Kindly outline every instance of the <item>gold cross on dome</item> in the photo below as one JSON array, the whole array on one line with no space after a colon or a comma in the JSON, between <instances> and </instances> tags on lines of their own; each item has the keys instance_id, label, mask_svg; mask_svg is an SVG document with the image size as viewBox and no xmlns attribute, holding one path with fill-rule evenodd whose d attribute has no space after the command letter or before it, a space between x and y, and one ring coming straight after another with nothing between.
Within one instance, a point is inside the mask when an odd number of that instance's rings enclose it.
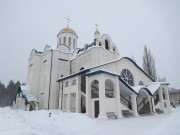
<instances>
[{"instance_id":1,"label":"gold cross on dome","mask_svg":"<svg viewBox=\"0 0 180 135\"><path fill-rule=\"evenodd\" d=\"M68 21L68 23L67 27L69 27L69 22L72 21L69 17L68 15L68 18L64 18Z\"/></svg>"},{"instance_id":2,"label":"gold cross on dome","mask_svg":"<svg viewBox=\"0 0 180 135\"><path fill-rule=\"evenodd\" d=\"M96 24L96 30L98 30L98 26L99 26L96 22L95 26Z\"/></svg>"}]
</instances>

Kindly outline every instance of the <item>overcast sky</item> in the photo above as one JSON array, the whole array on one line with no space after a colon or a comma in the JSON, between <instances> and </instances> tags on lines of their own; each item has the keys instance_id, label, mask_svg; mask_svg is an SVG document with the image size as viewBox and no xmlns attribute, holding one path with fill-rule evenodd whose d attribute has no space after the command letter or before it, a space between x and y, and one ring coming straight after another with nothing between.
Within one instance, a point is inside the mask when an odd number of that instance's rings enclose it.
<instances>
[{"instance_id":1,"label":"overcast sky","mask_svg":"<svg viewBox=\"0 0 180 135\"><path fill-rule=\"evenodd\" d=\"M134 57L138 65L142 67L143 46L146 44L153 54L155 58L157 72L160 77L166 77L168 82L176 86L180 85L180 0L0 0L0 77L0 81L7 85L10 80L25 82L27 75L28 60L32 49L36 49L42 52L46 44L55 47L57 44L57 34L62 28L66 27L67 21L63 18L69 16L72 20L70 23L70 27L74 29L78 36L78 47L83 47L85 43L91 43L94 38L95 24L99 23L99 30L101 34L107 34L111 37L113 41L118 47L121 57Z\"/></svg>"}]
</instances>

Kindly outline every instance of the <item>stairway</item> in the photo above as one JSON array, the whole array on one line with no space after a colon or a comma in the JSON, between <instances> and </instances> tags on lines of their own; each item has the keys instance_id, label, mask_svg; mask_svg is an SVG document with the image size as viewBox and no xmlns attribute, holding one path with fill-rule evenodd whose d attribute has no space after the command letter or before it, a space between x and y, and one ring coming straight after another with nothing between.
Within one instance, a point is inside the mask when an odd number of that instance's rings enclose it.
<instances>
[{"instance_id":1,"label":"stairway","mask_svg":"<svg viewBox=\"0 0 180 135\"><path fill-rule=\"evenodd\" d=\"M149 102L145 103L145 104L141 109L139 112L139 114L149 114L150 113L150 109Z\"/></svg>"},{"instance_id":2,"label":"stairway","mask_svg":"<svg viewBox=\"0 0 180 135\"><path fill-rule=\"evenodd\" d=\"M132 110L132 105L130 100L126 98L122 95L120 95L120 99L122 104L131 110Z\"/></svg>"}]
</instances>

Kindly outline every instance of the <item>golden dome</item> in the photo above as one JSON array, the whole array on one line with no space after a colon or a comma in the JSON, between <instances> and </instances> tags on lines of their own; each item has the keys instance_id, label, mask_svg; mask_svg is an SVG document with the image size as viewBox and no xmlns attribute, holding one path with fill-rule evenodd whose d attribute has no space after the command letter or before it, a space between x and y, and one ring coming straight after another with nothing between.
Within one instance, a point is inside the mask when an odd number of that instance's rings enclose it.
<instances>
[{"instance_id":1,"label":"golden dome","mask_svg":"<svg viewBox=\"0 0 180 135\"><path fill-rule=\"evenodd\" d=\"M76 32L72 29L68 27L65 28L62 29L62 31L61 29L59 33L72 33L76 35Z\"/></svg>"},{"instance_id":2,"label":"golden dome","mask_svg":"<svg viewBox=\"0 0 180 135\"><path fill-rule=\"evenodd\" d=\"M97 34L100 35L100 33L97 29L94 33L95 36Z\"/></svg>"}]
</instances>

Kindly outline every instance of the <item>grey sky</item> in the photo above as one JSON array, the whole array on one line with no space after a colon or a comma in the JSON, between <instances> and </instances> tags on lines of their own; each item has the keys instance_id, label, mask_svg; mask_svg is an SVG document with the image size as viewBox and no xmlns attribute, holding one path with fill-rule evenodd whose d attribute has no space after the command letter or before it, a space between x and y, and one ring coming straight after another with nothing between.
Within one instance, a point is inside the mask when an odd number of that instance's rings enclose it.
<instances>
[{"instance_id":1,"label":"grey sky","mask_svg":"<svg viewBox=\"0 0 180 135\"><path fill-rule=\"evenodd\" d=\"M95 28L95 23L99 23L99 31L103 34L108 34L117 46L118 46L121 57L126 56L131 58L133 55L138 65L142 66L142 62L143 48L145 44L152 52L155 58L157 71L158 75L162 77L166 77L168 82L173 83L180 83L180 24L180 0L111 0L107 1L103 0L38 0L0 0L0 77L0 81L6 84L9 80L13 79L14 81L19 80L22 82L26 82L28 58L32 49L36 49L40 51L43 51L45 45L56 46L57 34L62 28L66 27L67 23L63 18L69 16L72 20L70 23L70 27L74 29L78 35L78 47L82 47L86 43L91 43L93 40Z\"/></svg>"}]
</instances>

